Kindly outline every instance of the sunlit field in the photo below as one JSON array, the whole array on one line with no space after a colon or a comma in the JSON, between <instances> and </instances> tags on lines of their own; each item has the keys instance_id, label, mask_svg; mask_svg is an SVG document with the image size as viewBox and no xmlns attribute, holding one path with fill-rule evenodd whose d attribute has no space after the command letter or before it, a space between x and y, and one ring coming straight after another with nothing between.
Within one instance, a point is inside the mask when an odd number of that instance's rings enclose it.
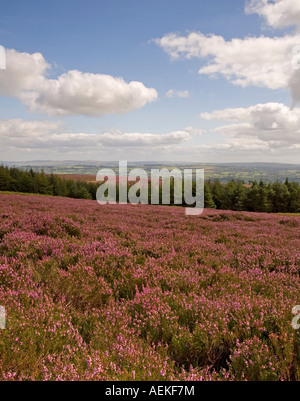
<instances>
[{"instance_id":1,"label":"sunlit field","mask_svg":"<svg viewBox=\"0 0 300 401\"><path fill-rule=\"evenodd\" d=\"M0 199L0 305L5 306L7 313L6 330L0 330L0 380L228 380L300 380L300 333L292 327L292 308L300 303L300 217L207 210L202 216L186 217L183 209L151 206L101 206L92 201L33 196L7 195L1 194Z\"/></svg>"}]
</instances>

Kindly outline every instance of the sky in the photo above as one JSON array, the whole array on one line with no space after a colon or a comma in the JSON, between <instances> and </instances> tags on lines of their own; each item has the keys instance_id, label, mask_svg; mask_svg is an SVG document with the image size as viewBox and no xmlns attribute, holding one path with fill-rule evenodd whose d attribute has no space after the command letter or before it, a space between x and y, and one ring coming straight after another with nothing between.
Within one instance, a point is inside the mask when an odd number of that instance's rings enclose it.
<instances>
[{"instance_id":1,"label":"sky","mask_svg":"<svg viewBox=\"0 0 300 401\"><path fill-rule=\"evenodd\" d=\"M55 0L49 1L27 0L11 0L1 4L0 21L0 46L5 49L5 69L1 69L3 54L0 50L0 161L62 160L129 161L174 161L207 163L230 162L259 162L300 163L300 0L144 0Z\"/></svg>"}]
</instances>

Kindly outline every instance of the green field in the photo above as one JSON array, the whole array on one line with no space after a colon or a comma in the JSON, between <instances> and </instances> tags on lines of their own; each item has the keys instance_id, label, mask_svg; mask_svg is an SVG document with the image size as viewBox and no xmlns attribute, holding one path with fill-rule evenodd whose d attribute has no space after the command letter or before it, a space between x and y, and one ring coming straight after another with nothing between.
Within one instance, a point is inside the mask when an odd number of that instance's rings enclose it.
<instances>
[{"instance_id":1,"label":"green field","mask_svg":"<svg viewBox=\"0 0 300 401\"><path fill-rule=\"evenodd\" d=\"M232 180L242 180L247 184L251 181L258 181L262 180L266 183L275 182L275 181L284 182L287 177L290 181L300 183L300 165L265 163L241 163L223 164L197 163L191 163L173 162L169 163L141 162L136 162L132 163L128 163L129 170L137 167L146 170L150 176L151 169L160 169L165 168L172 169L177 167L181 169L188 168L196 169L200 168L205 170L205 178L208 180L214 180L218 179L222 182L226 183ZM55 162L45 161L39 161L37 162L4 162L3 165L14 166L27 170L32 168L37 171L43 170L48 174L52 173L59 174L96 175L99 170L103 168L112 168L118 175L118 162L94 162L90 161L86 162L70 161Z\"/></svg>"}]
</instances>

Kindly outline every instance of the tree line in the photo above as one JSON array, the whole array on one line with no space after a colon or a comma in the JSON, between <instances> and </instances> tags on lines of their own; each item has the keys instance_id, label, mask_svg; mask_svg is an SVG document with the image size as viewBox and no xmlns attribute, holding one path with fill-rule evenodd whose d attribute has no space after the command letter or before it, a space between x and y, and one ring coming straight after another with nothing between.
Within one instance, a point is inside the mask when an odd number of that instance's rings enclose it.
<instances>
[{"instance_id":1,"label":"tree line","mask_svg":"<svg viewBox=\"0 0 300 401\"><path fill-rule=\"evenodd\" d=\"M253 180L249 185L245 185L243 181L237 180L233 180L225 185L218 180L205 182L205 207L225 210L276 213L300 213L300 183L291 182L287 179L284 183L278 182L267 184L262 181L258 182ZM66 180L53 174L47 175L43 172L37 172L32 170L26 171L16 168L11 168L0 166L0 191L4 191L37 194L83 199L96 200L96 194L100 183L88 183L71 180ZM171 205L175 203L171 195ZM151 189L149 192L149 201L151 198ZM171 194L173 185L171 181Z\"/></svg>"},{"instance_id":2,"label":"tree line","mask_svg":"<svg viewBox=\"0 0 300 401\"><path fill-rule=\"evenodd\" d=\"M96 199L96 194L97 188L96 184L91 183L79 182L72 180L66 180L53 174L47 175L43 172L37 172L31 169L27 171L16 168L11 168L0 166L0 191L5 191L36 194L47 195L80 199Z\"/></svg>"},{"instance_id":3,"label":"tree line","mask_svg":"<svg viewBox=\"0 0 300 401\"><path fill-rule=\"evenodd\" d=\"M300 184L295 182L290 182L287 178L285 183L277 182L266 184L262 181L259 182L255 181L251 182L251 185L247 186L241 181L231 181L227 184L223 185L217 180L213 182L207 182L205 185L205 206L225 210L275 213L300 213Z\"/></svg>"}]
</instances>

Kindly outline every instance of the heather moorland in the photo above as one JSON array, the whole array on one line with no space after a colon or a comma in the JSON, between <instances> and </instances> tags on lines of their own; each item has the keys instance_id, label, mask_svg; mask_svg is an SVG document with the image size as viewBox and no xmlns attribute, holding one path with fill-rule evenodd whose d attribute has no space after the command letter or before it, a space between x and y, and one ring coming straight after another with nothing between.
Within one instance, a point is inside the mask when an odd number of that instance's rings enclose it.
<instances>
[{"instance_id":1,"label":"heather moorland","mask_svg":"<svg viewBox=\"0 0 300 401\"><path fill-rule=\"evenodd\" d=\"M300 380L300 332L292 327L292 308L300 303L300 217L268 214L207 210L202 216L186 217L183 208L152 206L111 205L102 207L94 201L47 197L1 194L0 199L0 305L5 306L7 313L7 329L0 331L0 380L249 380Z\"/></svg>"}]
</instances>

